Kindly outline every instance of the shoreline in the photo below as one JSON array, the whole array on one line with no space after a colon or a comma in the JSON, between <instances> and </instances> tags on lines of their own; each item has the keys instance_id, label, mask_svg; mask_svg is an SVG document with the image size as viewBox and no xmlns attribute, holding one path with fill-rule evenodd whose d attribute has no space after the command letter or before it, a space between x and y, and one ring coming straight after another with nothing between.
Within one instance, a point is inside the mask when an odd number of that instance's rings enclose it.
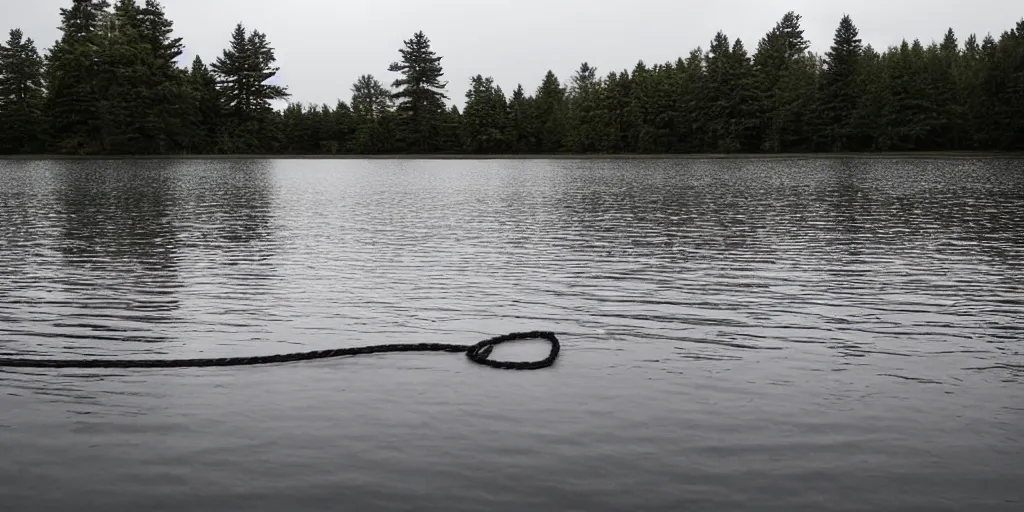
<instances>
[{"instance_id":1,"label":"shoreline","mask_svg":"<svg viewBox=\"0 0 1024 512\"><path fill-rule=\"evenodd\" d=\"M363 155L346 154L336 155L261 154L161 155L80 155L46 154L0 155L0 160L23 160L34 161L57 160L748 160L755 159L776 160L813 159L818 160L841 159L1024 159L1024 152L958 151L921 151L916 152L834 153L790 153L768 154L748 153L726 154L667 153L651 154L574 154L568 153L546 154L397 154Z\"/></svg>"}]
</instances>

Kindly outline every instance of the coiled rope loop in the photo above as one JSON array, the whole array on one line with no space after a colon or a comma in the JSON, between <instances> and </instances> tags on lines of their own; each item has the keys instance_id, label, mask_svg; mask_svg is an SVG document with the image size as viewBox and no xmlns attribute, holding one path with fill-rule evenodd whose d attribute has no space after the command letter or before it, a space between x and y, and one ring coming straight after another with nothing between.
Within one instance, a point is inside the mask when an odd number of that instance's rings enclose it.
<instances>
[{"instance_id":1,"label":"coiled rope loop","mask_svg":"<svg viewBox=\"0 0 1024 512\"><path fill-rule=\"evenodd\" d=\"M387 344L265 356L224 358L151 360L147 359L125 360L103 359L36 359L0 357L0 367L35 368L73 368L84 369L107 368L127 369L138 368L188 368L262 365L381 353L410 352L427 352L432 351L454 353L464 352L471 361L498 369L529 370L542 369L553 365L560 350L560 343L553 332L534 331L521 333L513 333L488 339L472 345L437 344L433 343L411 344ZM502 343L529 339L543 339L550 343L549 355L542 360L521 362L490 360L489 356L494 347Z\"/></svg>"}]
</instances>

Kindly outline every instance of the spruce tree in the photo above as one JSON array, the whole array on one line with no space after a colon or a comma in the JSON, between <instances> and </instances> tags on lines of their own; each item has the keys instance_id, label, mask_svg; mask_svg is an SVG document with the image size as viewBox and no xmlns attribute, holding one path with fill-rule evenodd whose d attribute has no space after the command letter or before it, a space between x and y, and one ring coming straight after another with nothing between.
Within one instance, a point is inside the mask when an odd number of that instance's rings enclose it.
<instances>
[{"instance_id":1,"label":"spruce tree","mask_svg":"<svg viewBox=\"0 0 1024 512\"><path fill-rule=\"evenodd\" d=\"M833 45L826 54L823 81L822 111L827 128L826 141L832 150L839 151L862 149L862 134L857 132L854 117L863 92L859 71L862 48L862 41L859 37L859 32L849 15L844 15L835 33Z\"/></svg>"},{"instance_id":2,"label":"spruce tree","mask_svg":"<svg viewBox=\"0 0 1024 512\"><path fill-rule=\"evenodd\" d=\"M0 152L5 153L38 152L42 151L44 86L42 76L43 62L31 38L26 39L20 29L12 29L9 34L9 40L4 44L0 44Z\"/></svg>"},{"instance_id":3,"label":"spruce tree","mask_svg":"<svg viewBox=\"0 0 1024 512\"><path fill-rule=\"evenodd\" d=\"M441 63L442 57L436 55L431 48L430 39L420 30L410 39L404 41L404 48L399 49L401 61L392 63L387 70L391 72L399 72L402 76L393 82L392 87L398 89L392 96L397 102L397 111L401 141L406 151L428 153L437 149L439 145L435 139L444 119L447 108L445 102L448 98L444 92L447 82L442 82L443 70Z\"/></svg>"}]
</instances>

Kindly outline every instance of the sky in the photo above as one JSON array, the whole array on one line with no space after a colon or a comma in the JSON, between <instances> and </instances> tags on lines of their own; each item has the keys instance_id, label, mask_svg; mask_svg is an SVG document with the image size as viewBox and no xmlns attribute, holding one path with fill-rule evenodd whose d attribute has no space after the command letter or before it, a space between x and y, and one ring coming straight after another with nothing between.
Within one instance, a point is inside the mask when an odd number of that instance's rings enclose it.
<instances>
[{"instance_id":1,"label":"sky","mask_svg":"<svg viewBox=\"0 0 1024 512\"><path fill-rule=\"evenodd\" d=\"M222 53L237 22L266 34L275 51L280 72L275 82L288 86L291 101L334 104L338 99L349 101L351 84L362 74L372 74L388 86L397 76L386 69L398 57L403 41L422 29L442 59L449 98L461 108L472 75L492 76L508 95L520 83L532 93L550 68L565 83L583 61L597 67L599 74L633 68L640 59L650 64L675 60L699 45L706 50L716 31L724 31L731 39L740 38L752 54L759 40L789 10L799 13L813 52L826 52L842 14L850 14L865 43L881 49L905 39L940 40L950 26L962 41L970 33L999 35L1024 17L1020 0L869 0L847 1L819 0L242 0L162 0L166 13L175 24L175 35L184 39L183 66L199 54L208 64ZM71 0L0 0L0 31L20 27L43 51L59 38L59 8L71 5Z\"/></svg>"}]
</instances>

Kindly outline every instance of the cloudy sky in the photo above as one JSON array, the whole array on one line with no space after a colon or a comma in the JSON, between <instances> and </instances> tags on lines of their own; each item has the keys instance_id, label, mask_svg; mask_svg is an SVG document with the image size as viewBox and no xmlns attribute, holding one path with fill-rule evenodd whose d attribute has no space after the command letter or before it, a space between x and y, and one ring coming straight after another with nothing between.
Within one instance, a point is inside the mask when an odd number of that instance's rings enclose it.
<instances>
[{"instance_id":1,"label":"cloudy sky","mask_svg":"<svg viewBox=\"0 0 1024 512\"><path fill-rule=\"evenodd\" d=\"M208 63L221 53L236 22L266 33L277 53L281 82L288 86L294 101L328 103L350 98L350 87L359 74L372 73L388 85L395 77L386 69L397 57L402 41L418 30L424 30L443 60L450 97L461 106L471 75L493 76L508 94L519 82L532 91L549 68L564 80L585 60L601 72L632 68L640 58L649 63L673 60L699 45L706 49L717 30L743 39L749 51L788 9L803 15L803 26L815 52L826 51L841 15L850 13L865 42L880 48L906 39L920 38L924 43L941 38L948 26L954 28L961 40L970 33L1000 35L1024 16L1020 0L850 0L350 0L163 0L166 12L175 23L176 34L184 39L187 62L198 54ZM70 5L72 0L0 0L0 31L20 26L43 50L59 37L59 7Z\"/></svg>"}]
</instances>

